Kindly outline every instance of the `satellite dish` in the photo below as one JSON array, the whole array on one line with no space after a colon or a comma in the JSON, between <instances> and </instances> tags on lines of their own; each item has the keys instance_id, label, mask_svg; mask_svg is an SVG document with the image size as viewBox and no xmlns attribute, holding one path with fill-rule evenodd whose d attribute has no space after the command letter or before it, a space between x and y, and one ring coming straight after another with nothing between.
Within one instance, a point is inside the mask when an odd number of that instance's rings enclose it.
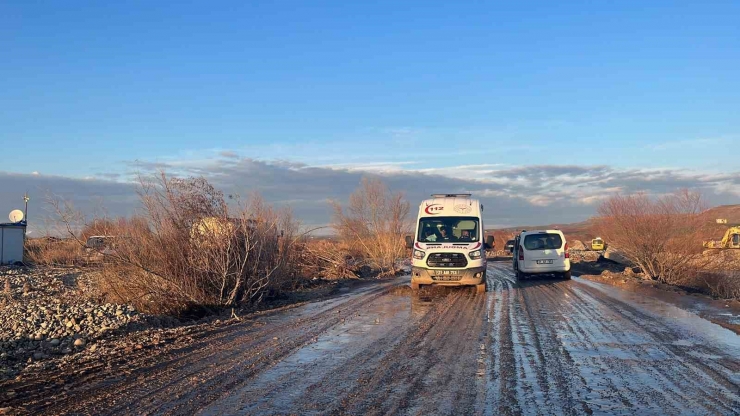
<instances>
[{"instance_id":1,"label":"satellite dish","mask_svg":"<svg viewBox=\"0 0 740 416\"><path fill-rule=\"evenodd\" d=\"M17 209L12 211L11 211L9 215L9 218L12 223L17 223L22 221L24 217L24 215L22 211Z\"/></svg>"}]
</instances>

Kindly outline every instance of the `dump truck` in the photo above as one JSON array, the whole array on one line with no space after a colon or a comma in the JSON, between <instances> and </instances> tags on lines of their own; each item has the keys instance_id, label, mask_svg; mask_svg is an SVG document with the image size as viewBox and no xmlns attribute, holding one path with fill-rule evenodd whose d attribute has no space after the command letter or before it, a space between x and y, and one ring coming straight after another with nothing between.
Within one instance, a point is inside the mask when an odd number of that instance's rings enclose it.
<instances>
[{"instance_id":1,"label":"dump truck","mask_svg":"<svg viewBox=\"0 0 740 416\"><path fill-rule=\"evenodd\" d=\"M727 229L722 239L718 241L716 240L709 240L703 242L703 247L710 249L740 249L740 226L734 226Z\"/></svg>"},{"instance_id":2,"label":"dump truck","mask_svg":"<svg viewBox=\"0 0 740 416\"><path fill-rule=\"evenodd\" d=\"M411 289L417 290L424 285L455 286L475 286L478 293L486 292L486 250L493 249L494 237L490 235L484 238L484 227L482 215L483 205L469 194L433 194L431 198L421 202L418 213L415 236L406 236L406 245L412 252Z\"/></svg>"}]
</instances>

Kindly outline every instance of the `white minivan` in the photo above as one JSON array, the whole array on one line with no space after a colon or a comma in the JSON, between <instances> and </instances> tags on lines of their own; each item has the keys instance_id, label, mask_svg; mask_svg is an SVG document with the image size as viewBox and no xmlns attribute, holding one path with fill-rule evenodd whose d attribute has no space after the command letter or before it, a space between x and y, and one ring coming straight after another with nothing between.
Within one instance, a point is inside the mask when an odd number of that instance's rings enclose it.
<instances>
[{"instance_id":1,"label":"white minivan","mask_svg":"<svg viewBox=\"0 0 740 416\"><path fill-rule=\"evenodd\" d=\"M529 275L546 274L556 275L564 279L571 279L571 268L567 243L564 234L558 230L540 230L528 231L524 230L515 239L513 258L513 267L518 279L523 279Z\"/></svg>"}]
</instances>

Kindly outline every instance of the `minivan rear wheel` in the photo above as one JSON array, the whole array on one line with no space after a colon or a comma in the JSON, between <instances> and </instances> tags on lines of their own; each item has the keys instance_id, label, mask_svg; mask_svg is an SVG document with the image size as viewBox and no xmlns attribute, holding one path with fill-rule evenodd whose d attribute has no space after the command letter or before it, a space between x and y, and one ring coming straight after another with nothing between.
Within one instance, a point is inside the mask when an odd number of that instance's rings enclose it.
<instances>
[{"instance_id":1,"label":"minivan rear wheel","mask_svg":"<svg viewBox=\"0 0 740 416\"><path fill-rule=\"evenodd\" d=\"M571 280L571 271L567 271L562 274L562 279L565 280Z\"/></svg>"},{"instance_id":2,"label":"minivan rear wheel","mask_svg":"<svg viewBox=\"0 0 740 416\"><path fill-rule=\"evenodd\" d=\"M516 271L516 276L517 280L524 280L526 276L524 273L519 270Z\"/></svg>"}]
</instances>

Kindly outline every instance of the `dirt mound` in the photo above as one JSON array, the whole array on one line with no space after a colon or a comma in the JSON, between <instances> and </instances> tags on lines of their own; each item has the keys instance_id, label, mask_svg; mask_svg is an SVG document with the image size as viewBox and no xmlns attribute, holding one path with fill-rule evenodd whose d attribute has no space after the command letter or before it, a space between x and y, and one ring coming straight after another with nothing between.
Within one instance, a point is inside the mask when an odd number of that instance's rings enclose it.
<instances>
[{"instance_id":1,"label":"dirt mound","mask_svg":"<svg viewBox=\"0 0 740 416\"><path fill-rule=\"evenodd\" d=\"M570 253L570 258L572 263L585 262L595 262L599 260L600 254L599 252L589 251L576 251Z\"/></svg>"},{"instance_id":2,"label":"dirt mound","mask_svg":"<svg viewBox=\"0 0 740 416\"><path fill-rule=\"evenodd\" d=\"M586 250L586 247L582 241L578 240L571 240L573 241L569 242L569 248L572 250Z\"/></svg>"},{"instance_id":3,"label":"dirt mound","mask_svg":"<svg viewBox=\"0 0 740 416\"><path fill-rule=\"evenodd\" d=\"M604 258L626 266L633 266L632 262L626 258L623 254L614 249L610 247L604 252Z\"/></svg>"}]
</instances>

